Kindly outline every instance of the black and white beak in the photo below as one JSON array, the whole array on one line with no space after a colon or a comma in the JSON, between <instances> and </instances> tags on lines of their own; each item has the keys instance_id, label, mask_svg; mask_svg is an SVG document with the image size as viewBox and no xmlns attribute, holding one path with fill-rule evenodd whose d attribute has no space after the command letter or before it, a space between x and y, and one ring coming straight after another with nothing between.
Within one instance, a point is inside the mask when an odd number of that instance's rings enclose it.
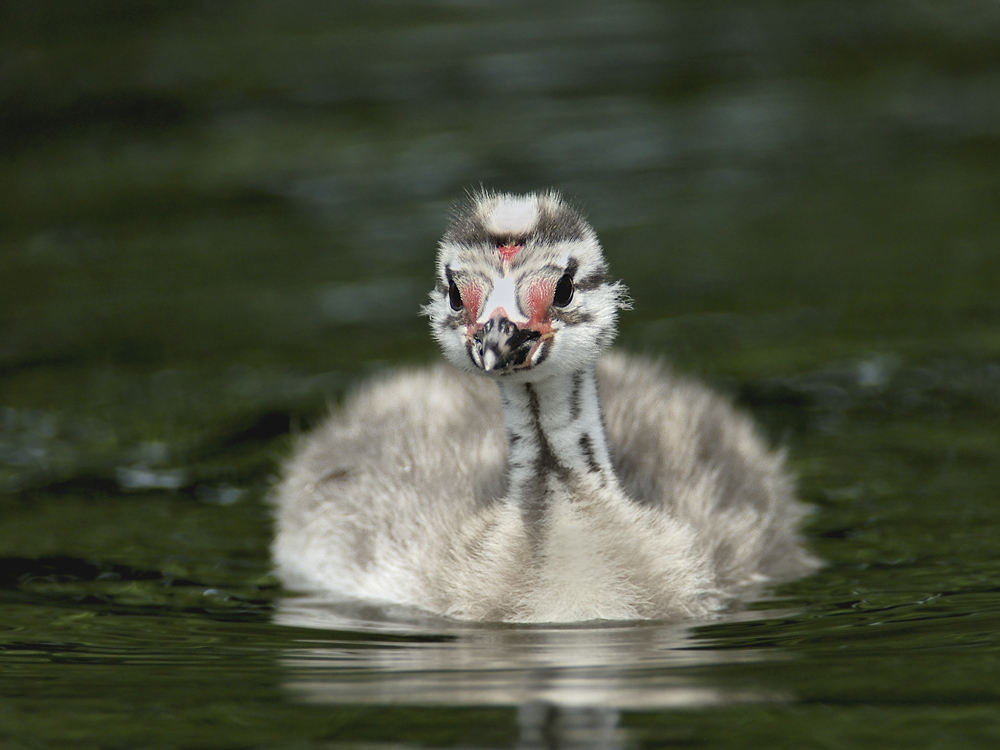
<instances>
[{"instance_id":1,"label":"black and white beak","mask_svg":"<svg viewBox=\"0 0 1000 750\"><path fill-rule=\"evenodd\" d=\"M472 337L470 353L475 364L486 372L498 371L502 372L530 366L532 357L542 338L542 332L531 328L524 324L520 326L508 318L503 308L497 308L485 322L480 325Z\"/></svg>"}]
</instances>

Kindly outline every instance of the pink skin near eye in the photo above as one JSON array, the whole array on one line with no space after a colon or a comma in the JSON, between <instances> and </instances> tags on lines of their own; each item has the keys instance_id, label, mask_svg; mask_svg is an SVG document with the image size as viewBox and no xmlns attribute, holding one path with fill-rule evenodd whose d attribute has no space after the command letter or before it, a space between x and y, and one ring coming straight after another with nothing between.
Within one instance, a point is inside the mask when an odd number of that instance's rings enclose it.
<instances>
[{"instance_id":1,"label":"pink skin near eye","mask_svg":"<svg viewBox=\"0 0 1000 750\"><path fill-rule=\"evenodd\" d=\"M459 289L467 316L471 325L475 326L475 321L479 313L479 309L482 303L483 292L482 287L474 283L468 283L459 285Z\"/></svg>"},{"instance_id":2,"label":"pink skin near eye","mask_svg":"<svg viewBox=\"0 0 1000 750\"><path fill-rule=\"evenodd\" d=\"M537 280L530 284L527 291L527 304L529 319L528 326L533 329L544 333L550 330L550 324L547 318L555 290L555 282L547 280Z\"/></svg>"},{"instance_id":3,"label":"pink skin near eye","mask_svg":"<svg viewBox=\"0 0 1000 750\"><path fill-rule=\"evenodd\" d=\"M554 280L536 280L528 286L524 302L527 308L528 320L523 326L544 334L551 330L551 326L548 316L556 286ZM476 323L483 301L483 288L478 284L467 282L458 286L467 316L467 327L470 335L480 328L480 324ZM505 317L511 313L500 308Z\"/></svg>"}]
</instances>

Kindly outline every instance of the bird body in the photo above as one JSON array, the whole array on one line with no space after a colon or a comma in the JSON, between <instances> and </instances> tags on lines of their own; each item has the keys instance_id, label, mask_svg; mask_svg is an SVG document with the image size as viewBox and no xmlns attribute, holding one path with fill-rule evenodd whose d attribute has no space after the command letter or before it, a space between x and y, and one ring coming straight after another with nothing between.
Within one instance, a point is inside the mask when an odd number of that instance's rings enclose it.
<instances>
[{"instance_id":1,"label":"bird body","mask_svg":"<svg viewBox=\"0 0 1000 750\"><path fill-rule=\"evenodd\" d=\"M358 390L298 447L275 494L277 531L272 553L288 585L329 590L343 596L407 605L467 621L557 622L705 617L721 610L738 594L763 582L800 576L815 566L795 531L802 514L780 454L767 449L750 420L709 389L649 361L604 351L614 337L617 311L628 304L624 287L611 280L593 229L554 192L524 196L481 194L455 216L439 250L436 288L426 309L435 336L451 364L389 375Z\"/></svg>"}]
</instances>

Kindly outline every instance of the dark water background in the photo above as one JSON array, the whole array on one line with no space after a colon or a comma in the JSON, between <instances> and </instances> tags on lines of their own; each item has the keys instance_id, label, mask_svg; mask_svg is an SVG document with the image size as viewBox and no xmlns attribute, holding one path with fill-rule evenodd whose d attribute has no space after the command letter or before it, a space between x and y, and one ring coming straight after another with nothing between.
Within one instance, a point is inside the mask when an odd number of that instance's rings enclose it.
<instances>
[{"instance_id":1,"label":"dark water background","mask_svg":"<svg viewBox=\"0 0 1000 750\"><path fill-rule=\"evenodd\" d=\"M1000 735L1000 8L995 0L948 2L510 2L364 3L105 0L34 2L0 1L0 745L7 747L577 747L997 747ZM562 629L463 627L402 614L338 608L287 596L269 573L267 489L296 432L314 423L351 384L384 368L437 357L417 308L430 286L434 247L452 201L478 185L514 190L558 186L587 210L637 304L622 320L621 346L665 357L737 398L789 452L804 498L816 508L805 531L827 568L755 605L755 617L689 627L657 624Z\"/></svg>"}]
</instances>

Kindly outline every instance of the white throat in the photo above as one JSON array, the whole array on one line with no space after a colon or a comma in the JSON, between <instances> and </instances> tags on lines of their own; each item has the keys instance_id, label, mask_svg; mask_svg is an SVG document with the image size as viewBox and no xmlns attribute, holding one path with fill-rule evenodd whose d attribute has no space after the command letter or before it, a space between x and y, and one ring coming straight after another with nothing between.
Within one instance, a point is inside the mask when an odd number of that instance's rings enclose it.
<instances>
[{"instance_id":1,"label":"white throat","mask_svg":"<svg viewBox=\"0 0 1000 750\"><path fill-rule=\"evenodd\" d=\"M516 382L503 379L499 381L506 421L510 466L508 500L518 504L530 529L538 525L551 509L552 503L579 495L579 490L588 485L617 490L618 484L609 455L598 396L595 369L591 367L567 376L555 376L535 382Z\"/></svg>"}]
</instances>

